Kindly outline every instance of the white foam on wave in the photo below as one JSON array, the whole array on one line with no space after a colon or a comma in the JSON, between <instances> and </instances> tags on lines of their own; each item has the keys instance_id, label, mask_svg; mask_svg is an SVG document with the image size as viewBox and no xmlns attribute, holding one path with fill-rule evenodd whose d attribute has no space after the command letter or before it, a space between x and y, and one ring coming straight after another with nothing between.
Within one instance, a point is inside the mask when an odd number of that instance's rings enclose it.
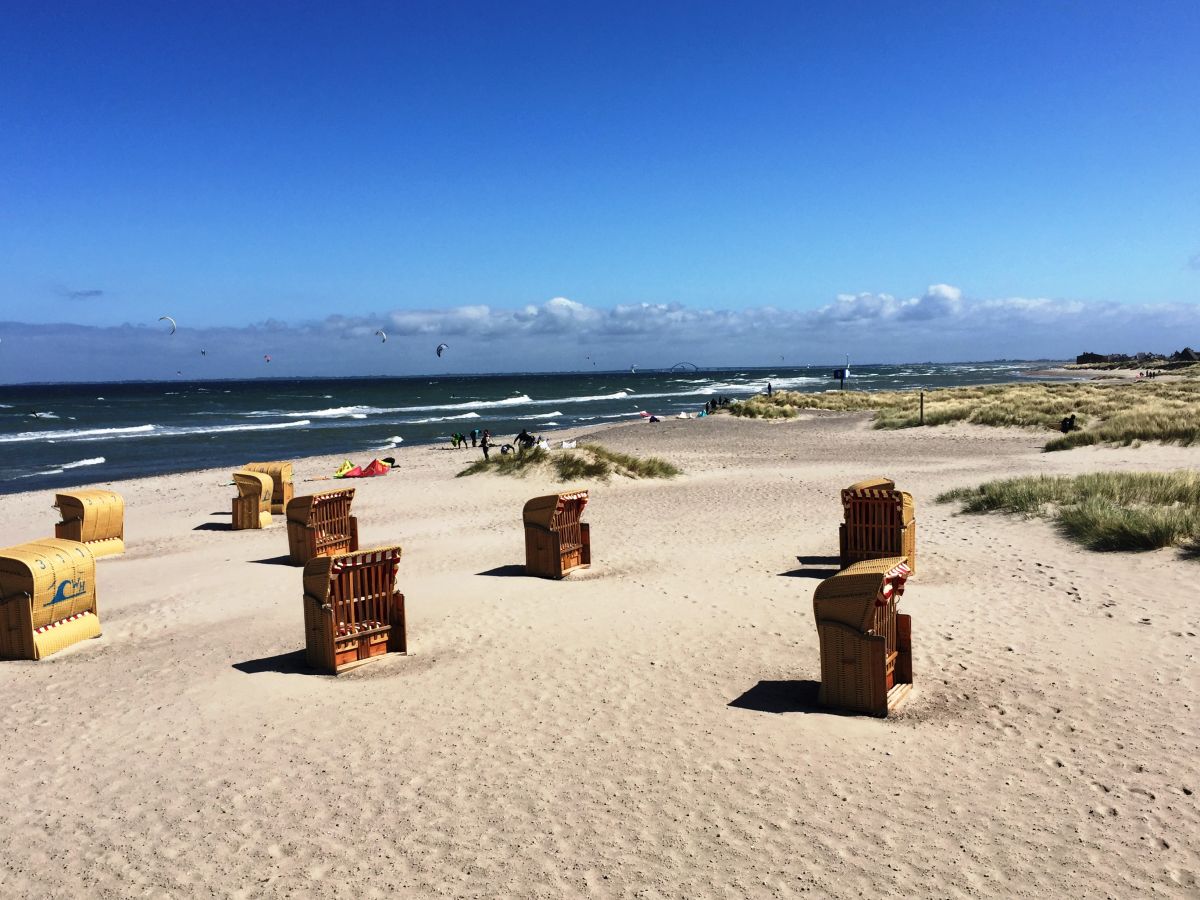
<instances>
[{"instance_id":1,"label":"white foam on wave","mask_svg":"<svg viewBox=\"0 0 1200 900\"><path fill-rule=\"evenodd\" d=\"M90 458L62 464L62 470L71 469L102 464L106 462L105 457L98 457Z\"/></svg>"},{"instance_id":2,"label":"white foam on wave","mask_svg":"<svg viewBox=\"0 0 1200 900\"><path fill-rule=\"evenodd\" d=\"M474 409L522 405L537 402L532 400L529 396L522 394L515 397L492 401L477 400L460 403L405 407L387 411L402 412L423 412L458 409Z\"/></svg>"},{"instance_id":3,"label":"white foam on wave","mask_svg":"<svg viewBox=\"0 0 1200 900\"><path fill-rule=\"evenodd\" d=\"M517 417L519 421L547 419L565 415L560 411L553 412L538 414L527 416Z\"/></svg>"},{"instance_id":4,"label":"white foam on wave","mask_svg":"<svg viewBox=\"0 0 1200 900\"><path fill-rule=\"evenodd\" d=\"M50 443L78 441L103 441L150 437L168 437L279 429L306 426L312 423L306 419L293 422L231 425L206 427L174 427L158 426L151 424L121 428L91 429L76 429L42 432L26 432L10 435L0 435L0 443L43 441Z\"/></svg>"},{"instance_id":5,"label":"white foam on wave","mask_svg":"<svg viewBox=\"0 0 1200 900\"><path fill-rule=\"evenodd\" d=\"M250 418L273 417L300 418L343 418L366 419L369 415L398 412L402 408L382 408L369 406L357 405L302 411L274 410L253 410L239 414ZM193 414L202 415L224 415L229 413L222 411L205 411Z\"/></svg>"},{"instance_id":6,"label":"white foam on wave","mask_svg":"<svg viewBox=\"0 0 1200 900\"><path fill-rule=\"evenodd\" d=\"M433 417L408 421L404 424L425 424L459 420L474 419L480 418L479 413L469 412L464 414L440 417Z\"/></svg>"},{"instance_id":7,"label":"white foam on wave","mask_svg":"<svg viewBox=\"0 0 1200 900\"><path fill-rule=\"evenodd\" d=\"M153 431L155 425L144 425L140 426L117 428L83 429L72 429L56 431L34 432L24 432L7 435L0 435L0 443L10 443L43 440L51 441L58 440L85 440L114 435L126 435L145 434Z\"/></svg>"},{"instance_id":8,"label":"white foam on wave","mask_svg":"<svg viewBox=\"0 0 1200 900\"><path fill-rule=\"evenodd\" d=\"M577 396L535 400L524 394L514 397L491 401L471 401L460 403L407 407L396 409L382 410L388 412L424 412L461 409L480 409L527 405L562 405L624 399L633 392L622 390L610 394Z\"/></svg>"}]
</instances>

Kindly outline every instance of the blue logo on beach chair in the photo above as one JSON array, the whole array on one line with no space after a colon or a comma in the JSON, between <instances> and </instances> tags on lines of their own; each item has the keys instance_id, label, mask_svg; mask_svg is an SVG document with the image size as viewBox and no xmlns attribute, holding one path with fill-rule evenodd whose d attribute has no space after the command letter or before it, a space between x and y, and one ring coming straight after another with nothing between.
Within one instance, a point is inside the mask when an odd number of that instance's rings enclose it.
<instances>
[{"instance_id":1,"label":"blue logo on beach chair","mask_svg":"<svg viewBox=\"0 0 1200 900\"><path fill-rule=\"evenodd\" d=\"M85 593L87 589L85 580L80 579L66 579L59 583L54 597L43 606L52 606L62 602L71 600Z\"/></svg>"}]
</instances>

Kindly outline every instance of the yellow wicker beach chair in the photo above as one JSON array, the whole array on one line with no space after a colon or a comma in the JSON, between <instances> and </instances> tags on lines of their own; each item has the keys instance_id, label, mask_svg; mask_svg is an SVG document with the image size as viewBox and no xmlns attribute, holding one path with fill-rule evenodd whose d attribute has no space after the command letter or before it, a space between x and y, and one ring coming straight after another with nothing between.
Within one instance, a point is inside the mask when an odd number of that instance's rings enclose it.
<instances>
[{"instance_id":1,"label":"yellow wicker beach chair","mask_svg":"<svg viewBox=\"0 0 1200 900\"><path fill-rule=\"evenodd\" d=\"M840 555L842 568L862 560L905 556L913 575L917 572L916 557L916 526L912 495L895 489L894 481L884 478L875 478L855 483L841 492L845 520L840 529Z\"/></svg>"},{"instance_id":2,"label":"yellow wicker beach chair","mask_svg":"<svg viewBox=\"0 0 1200 900\"><path fill-rule=\"evenodd\" d=\"M236 530L265 528L272 524L271 503L273 485L270 476L257 472L239 471L232 474L233 480L238 489L238 496L232 500L232 528Z\"/></svg>"},{"instance_id":3,"label":"yellow wicker beach chair","mask_svg":"<svg viewBox=\"0 0 1200 900\"><path fill-rule=\"evenodd\" d=\"M407 653L404 595L396 589L396 574L401 555L399 545L313 558L306 564L303 573L306 658L309 665L331 674L337 674L390 652Z\"/></svg>"},{"instance_id":4,"label":"yellow wicker beach chair","mask_svg":"<svg viewBox=\"0 0 1200 900\"><path fill-rule=\"evenodd\" d=\"M37 660L80 641L100 636L101 631L96 600L95 558L89 546L81 542L54 538L40 540L0 549L0 658Z\"/></svg>"},{"instance_id":5,"label":"yellow wicker beach chair","mask_svg":"<svg viewBox=\"0 0 1200 900\"><path fill-rule=\"evenodd\" d=\"M272 481L272 495L271 512L275 515L284 515L287 503L294 497L293 466L291 462L281 461L279 462L256 462L248 463L242 467L242 471L263 473L271 477Z\"/></svg>"},{"instance_id":6,"label":"yellow wicker beach chair","mask_svg":"<svg viewBox=\"0 0 1200 900\"><path fill-rule=\"evenodd\" d=\"M293 565L303 565L315 557L348 552L359 549L357 517L350 515L355 488L341 488L293 498L287 505L286 515L290 558Z\"/></svg>"},{"instance_id":7,"label":"yellow wicker beach chair","mask_svg":"<svg viewBox=\"0 0 1200 900\"><path fill-rule=\"evenodd\" d=\"M903 557L858 562L823 582L816 589L813 600L820 647L821 679L819 702L824 706L884 717L905 699L912 687L911 640L911 616L898 614L897 607L910 571Z\"/></svg>"},{"instance_id":8,"label":"yellow wicker beach chair","mask_svg":"<svg viewBox=\"0 0 1200 900\"><path fill-rule=\"evenodd\" d=\"M94 489L57 494L54 507L58 509L62 520L55 525L55 537L87 544L96 558L124 553L124 499L114 491Z\"/></svg>"},{"instance_id":9,"label":"yellow wicker beach chair","mask_svg":"<svg viewBox=\"0 0 1200 900\"><path fill-rule=\"evenodd\" d=\"M525 533L527 574L548 578L561 579L575 569L591 566L590 525L579 521L588 501L588 490L577 490L538 497L527 502L522 510Z\"/></svg>"}]
</instances>

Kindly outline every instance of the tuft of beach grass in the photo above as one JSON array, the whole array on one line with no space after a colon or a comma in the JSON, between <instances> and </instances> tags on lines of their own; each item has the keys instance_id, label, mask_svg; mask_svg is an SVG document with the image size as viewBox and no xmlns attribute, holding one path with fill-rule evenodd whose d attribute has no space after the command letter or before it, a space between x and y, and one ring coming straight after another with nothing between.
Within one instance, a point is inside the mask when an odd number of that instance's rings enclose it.
<instances>
[{"instance_id":1,"label":"tuft of beach grass","mask_svg":"<svg viewBox=\"0 0 1200 900\"><path fill-rule=\"evenodd\" d=\"M1030 476L994 481L972 488L961 488L938 495L937 502L960 502L964 513L1000 512L1052 519L1067 537L1094 551L1132 551L1180 547L1192 558L1200 558L1200 473L1187 470L1161 473L1127 472L1088 473L1076 476Z\"/></svg>"},{"instance_id":2,"label":"tuft of beach grass","mask_svg":"<svg viewBox=\"0 0 1200 900\"><path fill-rule=\"evenodd\" d=\"M683 473L674 464L657 457L639 457L610 450L598 444L587 443L576 448L549 452L536 448L522 453L498 454L488 459L481 459L460 471L456 478L487 472L522 477L534 470L551 470L560 481L572 481L584 479L606 480L614 475L631 478L671 478Z\"/></svg>"},{"instance_id":3,"label":"tuft of beach grass","mask_svg":"<svg viewBox=\"0 0 1200 900\"><path fill-rule=\"evenodd\" d=\"M1188 445L1200 442L1200 379L1174 382L1149 380L1130 382L1045 383L1041 382L934 389L925 391L924 424L930 426L964 422L982 425L1058 431L1061 420L1075 414L1077 430L1048 439L1044 449L1052 451L1093 444L1130 445L1148 441ZM822 393L778 392L769 397L762 394L730 405L731 414L750 418L792 418L802 409L845 411L874 411L874 427L882 429L911 428L921 424L919 390L870 392L854 391L831 391Z\"/></svg>"}]
</instances>

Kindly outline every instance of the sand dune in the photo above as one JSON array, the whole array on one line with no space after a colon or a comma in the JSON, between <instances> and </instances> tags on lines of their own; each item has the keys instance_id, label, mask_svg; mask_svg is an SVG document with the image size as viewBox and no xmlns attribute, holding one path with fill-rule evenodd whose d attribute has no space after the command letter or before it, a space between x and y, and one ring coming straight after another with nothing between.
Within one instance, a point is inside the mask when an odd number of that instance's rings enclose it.
<instances>
[{"instance_id":1,"label":"sand dune","mask_svg":"<svg viewBox=\"0 0 1200 900\"><path fill-rule=\"evenodd\" d=\"M357 487L362 544L402 543L401 586L408 598L410 651L332 679L304 671L299 571L283 564L285 530L230 533L225 470L125 481L127 555L98 563L103 636L37 663L0 662L6 756L0 830L8 850L0 875L2 896L229 896L608 897L931 896L1198 896L1200 865L1197 565L1172 552L1096 555L1066 543L1045 522L959 515L932 500L940 490L1013 474L1196 466L1200 447L1089 448L1044 455L1036 433L964 426L879 433L860 415L816 414L778 424L715 418L615 427L601 435L610 448L668 457L687 472L675 481L592 484L593 569L559 583L524 577L520 508L525 499L555 488L548 478L453 477L474 455L429 446L396 450L403 468ZM913 618L916 691L898 716L884 720L828 714L814 707L818 660L811 591L836 565L839 487L874 473L892 476L916 498L922 566L902 602ZM42 536L54 519L46 492L0 497L0 544ZM331 471L336 459L299 460L297 480Z\"/></svg>"}]
</instances>

